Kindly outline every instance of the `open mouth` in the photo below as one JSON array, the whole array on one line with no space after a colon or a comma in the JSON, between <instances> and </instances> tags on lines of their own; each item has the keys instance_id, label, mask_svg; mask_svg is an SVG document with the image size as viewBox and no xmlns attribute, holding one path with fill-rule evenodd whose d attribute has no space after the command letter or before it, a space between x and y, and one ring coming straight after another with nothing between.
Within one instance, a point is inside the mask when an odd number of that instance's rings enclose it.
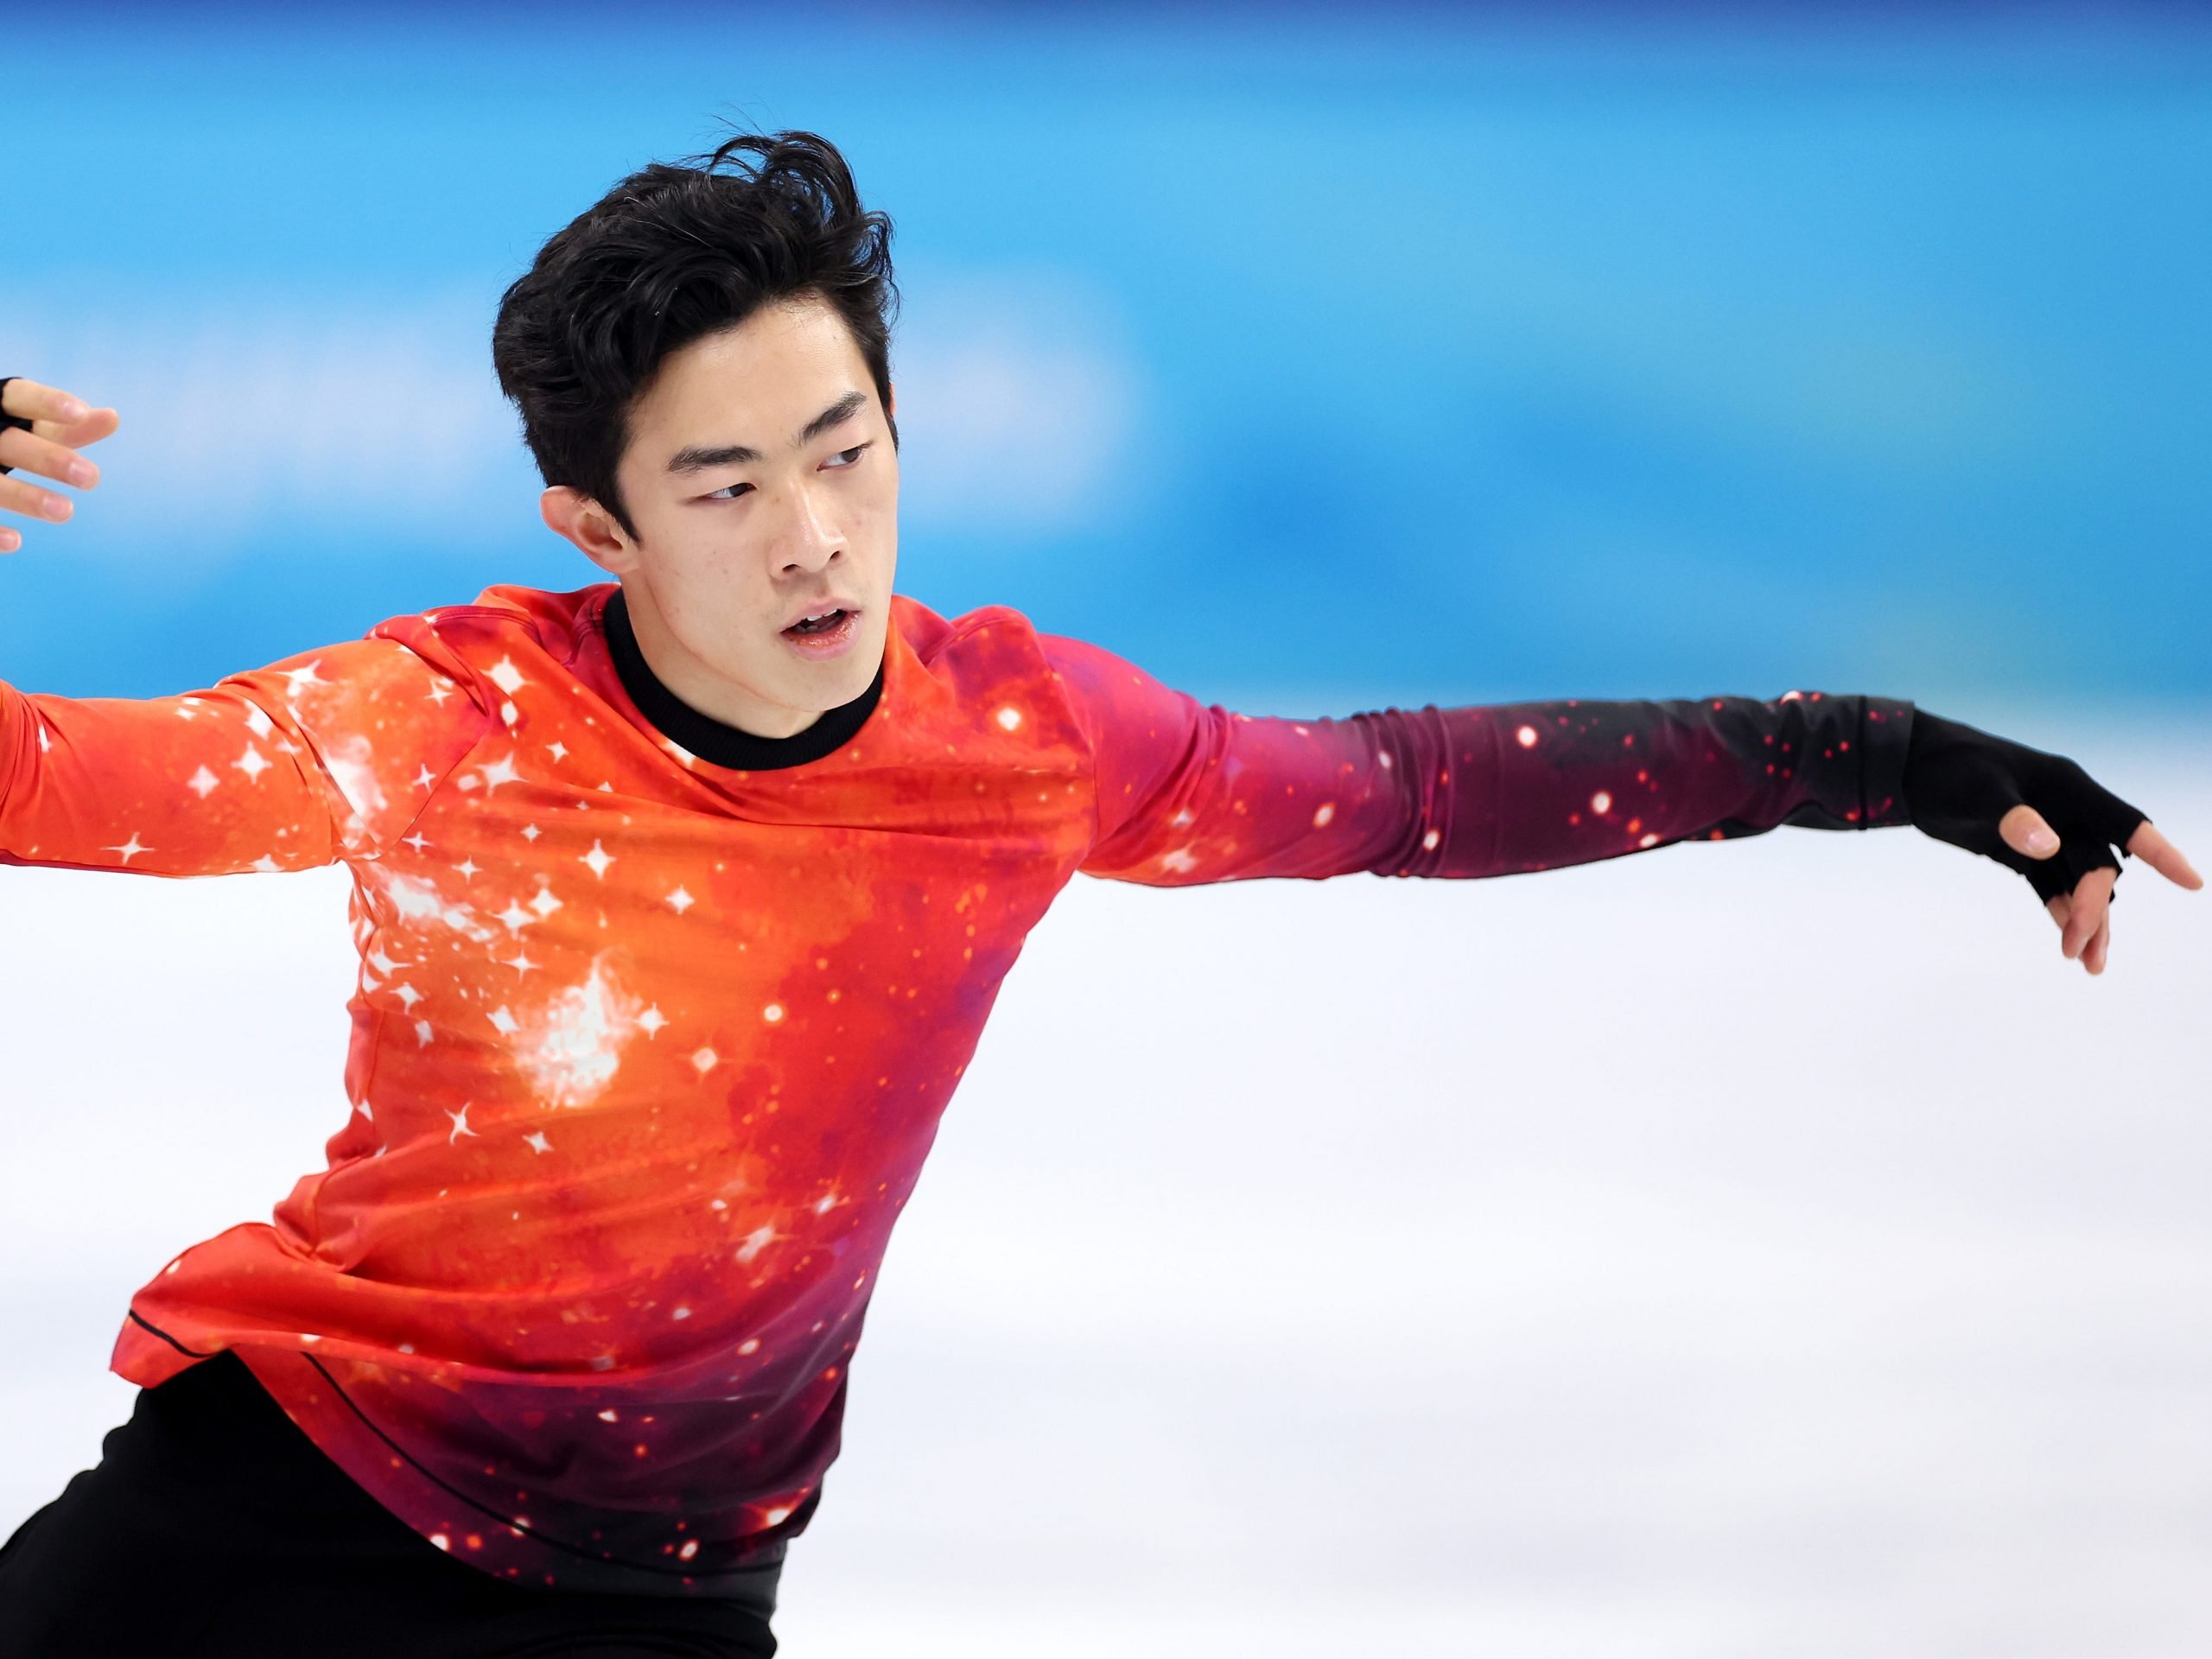
<instances>
[{"instance_id":1,"label":"open mouth","mask_svg":"<svg viewBox=\"0 0 2212 1659\"><path fill-rule=\"evenodd\" d=\"M828 632L842 624L850 613L842 609L835 609L820 617L803 620L783 631L787 634L798 637L806 637Z\"/></svg>"},{"instance_id":2,"label":"open mouth","mask_svg":"<svg viewBox=\"0 0 2212 1659\"><path fill-rule=\"evenodd\" d=\"M817 617L804 619L783 630L781 635L794 650L809 658L820 658L839 656L854 644L857 637L857 612L839 608Z\"/></svg>"}]
</instances>

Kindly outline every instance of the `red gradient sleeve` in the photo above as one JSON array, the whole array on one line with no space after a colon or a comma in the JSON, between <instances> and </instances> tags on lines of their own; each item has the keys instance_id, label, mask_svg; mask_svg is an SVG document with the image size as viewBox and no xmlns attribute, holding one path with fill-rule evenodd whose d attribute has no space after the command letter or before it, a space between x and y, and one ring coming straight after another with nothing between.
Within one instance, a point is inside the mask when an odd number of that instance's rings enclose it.
<instances>
[{"instance_id":1,"label":"red gradient sleeve","mask_svg":"<svg viewBox=\"0 0 2212 1659\"><path fill-rule=\"evenodd\" d=\"M1362 871L1387 875L1485 877L1591 862L1689 839L1728 839L1788 824L1837 830L1909 823L1900 783L1913 709L1903 699L1793 691L1770 702L1732 696L1659 701L1561 700L1299 719L1240 715L1171 690L1117 656L1077 640L1039 635L1096 761L1096 837L1081 868L1091 874L1162 887L1268 876L1325 877Z\"/></svg>"},{"instance_id":2,"label":"red gradient sleeve","mask_svg":"<svg viewBox=\"0 0 2212 1659\"><path fill-rule=\"evenodd\" d=\"M351 856L372 856L406 830L433 789L490 725L489 693L420 620L404 619L362 639L306 652L179 696L141 700L29 694L0 681L0 862L111 869L175 877L309 868Z\"/></svg>"}]
</instances>

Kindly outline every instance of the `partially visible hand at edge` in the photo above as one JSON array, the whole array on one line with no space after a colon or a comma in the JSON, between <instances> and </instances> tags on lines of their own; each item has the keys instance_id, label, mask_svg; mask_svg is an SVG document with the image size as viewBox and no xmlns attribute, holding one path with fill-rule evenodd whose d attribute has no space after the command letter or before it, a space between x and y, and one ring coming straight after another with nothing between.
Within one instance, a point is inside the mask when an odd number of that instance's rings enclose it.
<instances>
[{"instance_id":1,"label":"partially visible hand at edge","mask_svg":"<svg viewBox=\"0 0 2212 1659\"><path fill-rule=\"evenodd\" d=\"M97 486L100 469L75 451L113 434L120 420L113 408L92 408L69 392L17 376L0 389L0 413L31 419L32 428L0 427L0 464L18 469L18 474L0 475L0 511L27 515L51 523L66 522L74 509L68 497L30 484L20 473L30 473L86 489ZM13 552L22 544L20 531L0 523L0 553Z\"/></svg>"}]
</instances>

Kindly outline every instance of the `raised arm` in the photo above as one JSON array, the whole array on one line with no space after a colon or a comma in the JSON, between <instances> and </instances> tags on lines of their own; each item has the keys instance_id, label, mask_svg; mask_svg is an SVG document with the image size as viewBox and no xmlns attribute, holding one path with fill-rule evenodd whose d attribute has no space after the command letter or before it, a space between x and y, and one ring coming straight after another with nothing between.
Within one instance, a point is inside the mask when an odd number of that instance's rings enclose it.
<instances>
[{"instance_id":1,"label":"raised arm","mask_svg":"<svg viewBox=\"0 0 2212 1659\"><path fill-rule=\"evenodd\" d=\"M405 833L436 783L464 757L491 721L468 671L417 618L385 623L369 637L301 653L188 694L152 699L73 698L22 692L0 681L0 862L68 866L174 876L305 868L350 855L371 855Z\"/></svg>"},{"instance_id":2,"label":"raised arm","mask_svg":"<svg viewBox=\"0 0 2212 1659\"><path fill-rule=\"evenodd\" d=\"M1361 871L1389 875L1484 877L1594 861L1682 841L1753 836L1782 824L1852 830L1908 823L1900 783L1915 710L1903 699L1793 691L1769 702L1738 696L1637 702L1571 700L1357 714L1344 719L1255 717L1203 706L1100 648L1054 636L1041 636L1096 757L1100 822L1087 873L1160 886L1268 876L1324 877Z\"/></svg>"},{"instance_id":3,"label":"raised arm","mask_svg":"<svg viewBox=\"0 0 2212 1659\"><path fill-rule=\"evenodd\" d=\"M205 690L156 699L71 698L25 692L0 680L0 863L68 866L174 876L301 868L374 852L404 835L435 785L490 727L498 697L420 617L396 617L368 634L226 677ZM118 414L34 380L0 378L0 474L17 468L89 489L99 484L99 470L75 452L116 430ZM16 476L0 476L0 509L61 523L71 515L68 499ZM0 551L20 543L16 531L0 524Z\"/></svg>"}]
</instances>

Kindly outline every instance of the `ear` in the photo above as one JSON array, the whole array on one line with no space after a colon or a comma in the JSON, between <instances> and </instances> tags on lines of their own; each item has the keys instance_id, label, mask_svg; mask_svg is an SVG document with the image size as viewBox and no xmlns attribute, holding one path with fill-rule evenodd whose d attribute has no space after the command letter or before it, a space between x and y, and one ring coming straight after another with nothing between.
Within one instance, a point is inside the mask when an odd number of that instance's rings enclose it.
<instances>
[{"instance_id":1,"label":"ear","mask_svg":"<svg viewBox=\"0 0 2212 1659\"><path fill-rule=\"evenodd\" d=\"M572 543L593 562L619 576L637 568L636 548L611 514L592 499L565 485L546 487L540 498L541 516L547 526Z\"/></svg>"}]
</instances>

